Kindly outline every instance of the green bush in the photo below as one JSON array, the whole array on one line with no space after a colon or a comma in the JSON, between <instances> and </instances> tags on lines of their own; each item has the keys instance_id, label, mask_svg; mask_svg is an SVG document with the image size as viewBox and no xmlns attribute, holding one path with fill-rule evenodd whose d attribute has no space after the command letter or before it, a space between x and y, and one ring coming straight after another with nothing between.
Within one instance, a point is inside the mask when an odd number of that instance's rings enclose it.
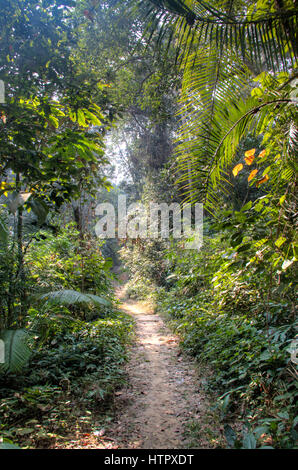
<instances>
[{"instance_id":1,"label":"green bush","mask_svg":"<svg viewBox=\"0 0 298 470\"><path fill-rule=\"evenodd\" d=\"M123 366L127 358L126 348L132 337L133 325L131 319L123 313L115 311L110 313L109 317L88 323L76 319L71 322L66 314L67 323L60 317L51 318L52 327L49 334L45 337L40 335L36 336L30 361L26 369L20 375L10 374L0 377L0 431L3 436L10 438L15 442L31 439L36 439L41 427L46 429L47 433L58 427L61 434L67 432L60 423L71 423L75 417L70 403L76 403L76 411L84 415L86 409L96 412L103 408L113 396L114 391L126 381ZM54 412L57 423L53 423L51 417Z\"/></svg>"},{"instance_id":2,"label":"green bush","mask_svg":"<svg viewBox=\"0 0 298 470\"><path fill-rule=\"evenodd\" d=\"M224 420L240 418L246 423L255 437L258 447L267 442L273 447L293 447L297 438L296 402L297 398L297 367L291 360L290 348L296 334L297 324L294 313L295 303L294 279L295 275L294 263L285 263L293 254L296 247L291 226L284 230L284 240L275 235L274 224L279 222L279 211L272 206L272 201L262 198L252 206L251 202L240 212L227 211L219 224L207 228L202 250L198 252L180 250L179 245L168 251L167 258L169 263L166 287L158 290L158 309L164 312L172 325L179 334L184 348L198 360L211 366L213 373L208 380L208 388L218 395L217 406L221 409ZM263 231L267 223L271 228L271 236L266 238Z\"/></svg>"},{"instance_id":3,"label":"green bush","mask_svg":"<svg viewBox=\"0 0 298 470\"><path fill-rule=\"evenodd\" d=\"M56 235L46 232L40 232L32 242L26 255L26 262L30 270L32 285L44 292L62 289L70 289L97 294L104 292L111 292L111 287L110 283L111 277L110 270L112 263L110 258L105 259L101 251L101 247L103 243L96 239L79 239L79 233L72 224L69 224Z\"/></svg>"}]
</instances>

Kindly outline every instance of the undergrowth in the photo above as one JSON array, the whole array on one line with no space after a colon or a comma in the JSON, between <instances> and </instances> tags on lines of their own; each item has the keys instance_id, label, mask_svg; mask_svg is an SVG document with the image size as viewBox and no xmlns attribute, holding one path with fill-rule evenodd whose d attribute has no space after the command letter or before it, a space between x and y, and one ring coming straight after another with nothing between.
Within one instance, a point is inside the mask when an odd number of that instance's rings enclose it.
<instances>
[{"instance_id":1,"label":"undergrowth","mask_svg":"<svg viewBox=\"0 0 298 470\"><path fill-rule=\"evenodd\" d=\"M115 391L126 382L123 366L127 358L126 348L132 337L132 320L123 313L115 311L104 318L89 323L76 320L64 327L54 329L51 324L52 331L47 337L46 341L41 345L37 334L34 343L32 356L27 368L20 374L7 374L0 377L0 432L4 439L16 443L22 447L53 447L57 441L70 439L71 434L95 430L110 413Z\"/></svg>"}]
</instances>

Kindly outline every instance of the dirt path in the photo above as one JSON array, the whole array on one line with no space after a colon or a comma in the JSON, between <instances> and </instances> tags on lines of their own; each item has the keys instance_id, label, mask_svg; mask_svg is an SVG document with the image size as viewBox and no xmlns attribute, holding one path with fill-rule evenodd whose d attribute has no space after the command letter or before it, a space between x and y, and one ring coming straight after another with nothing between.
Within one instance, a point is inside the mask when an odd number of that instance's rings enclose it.
<instances>
[{"instance_id":1,"label":"dirt path","mask_svg":"<svg viewBox=\"0 0 298 470\"><path fill-rule=\"evenodd\" d=\"M209 436L207 440L204 430L204 424L209 406L202 392L195 366L190 359L186 359L182 354L178 344L178 338L169 331L160 317L152 312L146 305L140 302L124 301L121 308L132 316L136 322L136 341L131 353L131 359L127 367L129 378L129 386L117 393L116 403L118 419L107 432L119 448L168 449L179 449L191 447L206 448L213 447ZM195 443L190 441L190 436L185 434L186 425L195 420L202 425L202 436L197 438ZM211 419L208 414L207 421Z\"/></svg>"}]
</instances>

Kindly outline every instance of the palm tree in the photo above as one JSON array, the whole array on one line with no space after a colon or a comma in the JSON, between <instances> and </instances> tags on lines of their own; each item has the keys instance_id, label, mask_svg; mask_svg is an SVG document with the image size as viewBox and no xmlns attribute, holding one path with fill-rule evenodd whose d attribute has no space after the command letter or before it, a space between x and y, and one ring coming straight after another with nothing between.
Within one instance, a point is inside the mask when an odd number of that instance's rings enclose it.
<instances>
[{"instance_id":1,"label":"palm tree","mask_svg":"<svg viewBox=\"0 0 298 470\"><path fill-rule=\"evenodd\" d=\"M261 0L254 2L226 0L208 2L197 0L147 0L148 10L149 27L156 36L159 45L174 43L183 73L181 97L181 125L177 141L178 181L183 188L187 199L202 199L211 211L218 203L219 195L227 189L230 167L240 142L249 134L262 135L267 156L262 153L263 161L270 153L275 155L282 151L282 167L273 175L272 180L280 181L280 174L288 181L295 174L293 161L297 148L297 58L298 54L297 19L298 11L295 0Z\"/></svg>"}]
</instances>

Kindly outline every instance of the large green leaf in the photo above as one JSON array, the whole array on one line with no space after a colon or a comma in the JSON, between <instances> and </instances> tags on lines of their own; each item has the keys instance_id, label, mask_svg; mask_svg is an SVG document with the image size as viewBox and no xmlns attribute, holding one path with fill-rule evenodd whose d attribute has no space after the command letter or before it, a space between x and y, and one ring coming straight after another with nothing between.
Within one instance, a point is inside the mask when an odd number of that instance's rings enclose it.
<instances>
[{"instance_id":1,"label":"large green leaf","mask_svg":"<svg viewBox=\"0 0 298 470\"><path fill-rule=\"evenodd\" d=\"M227 443L230 448L233 448L236 440L237 438L237 436L235 432L230 425L226 424L224 427L224 433Z\"/></svg>"},{"instance_id":2,"label":"large green leaf","mask_svg":"<svg viewBox=\"0 0 298 470\"><path fill-rule=\"evenodd\" d=\"M99 307L104 306L110 306L111 302L104 298L91 294L68 289L64 289L66 290L61 290L49 292L39 297L46 302L56 304L64 305L68 306L69 305L84 304L89 305L87 304L92 304Z\"/></svg>"},{"instance_id":3,"label":"large green leaf","mask_svg":"<svg viewBox=\"0 0 298 470\"><path fill-rule=\"evenodd\" d=\"M248 449L256 449L256 445L257 443L254 435L250 432L248 433L246 433L243 438L243 448Z\"/></svg>"},{"instance_id":4,"label":"large green leaf","mask_svg":"<svg viewBox=\"0 0 298 470\"><path fill-rule=\"evenodd\" d=\"M16 330L6 330L1 334L1 338L4 342L5 354L5 362L2 364L0 364L0 372L8 372L17 373L21 371L27 364L31 354L31 351L28 345L28 332L22 329L18 329Z\"/></svg>"}]
</instances>

